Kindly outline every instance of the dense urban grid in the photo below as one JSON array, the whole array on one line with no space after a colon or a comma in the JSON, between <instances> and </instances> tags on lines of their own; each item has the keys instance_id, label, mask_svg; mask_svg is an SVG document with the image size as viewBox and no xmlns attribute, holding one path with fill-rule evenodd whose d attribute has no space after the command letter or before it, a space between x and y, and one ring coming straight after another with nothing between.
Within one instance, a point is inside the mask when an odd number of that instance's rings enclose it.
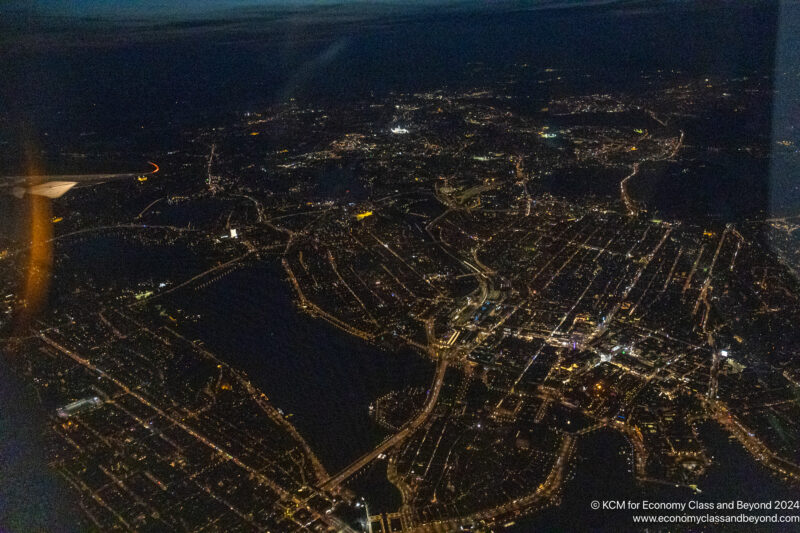
<instances>
[{"instance_id":1,"label":"dense urban grid","mask_svg":"<svg viewBox=\"0 0 800 533\"><path fill-rule=\"evenodd\" d=\"M697 490L716 453L698 431L699 424L717 424L773 475L789 485L800 481L799 262L794 237L800 218L762 211L733 219L717 215L682 216L658 206L658 177L680 183L719 159L744 154L756 160L777 149L787 158L799 157L794 140L756 137L736 142L699 137L697 130L721 127L718 116L740 113L770 97L763 78L693 79L674 72L643 73L632 93L572 94L568 87L581 73L542 69L538 80L555 88L545 101L520 96L514 73L528 67L517 64L498 85L325 104L291 100L199 129L181 130L177 150L139 155L145 169L151 159L157 171L75 189L53 202L30 194L39 221L29 243L6 242L0 252L0 274L11 289L1 297L4 344L50 414L51 465L77 493L86 527L106 531L442 531L499 527L558 503L576 467L576 445L594 431L611 430L630 443L629 467L641 483L670 484ZM204 294L218 283L267 263L276 265L302 312L389 352L411 348L433 363L430 380L374 398L368 411L385 438L342 470L327 467L287 414L222 353L208 347L181 295ZM152 254L143 271L104 278L80 250L98 240ZM399 509L370 513L370 498L350 482L375 463L403 497ZM48 298L50 311L32 315L40 298ZM255 319L268 328L270 301ZM125 268L111 261L98 270Z\"/></svg>"}]
</instances>

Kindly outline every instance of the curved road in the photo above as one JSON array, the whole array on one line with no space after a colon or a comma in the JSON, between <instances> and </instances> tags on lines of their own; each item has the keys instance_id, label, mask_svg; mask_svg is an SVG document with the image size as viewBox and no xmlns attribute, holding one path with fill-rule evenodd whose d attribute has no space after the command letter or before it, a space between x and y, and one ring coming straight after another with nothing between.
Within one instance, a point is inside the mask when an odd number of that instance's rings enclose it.
<instances>
[{"instance_id":1,"label":"curved road","mask_svg":"<svg viewBox=\"0 0 800 533\"><path fill-rule=\"evenodd\" d=\"M425 407L416 418L411 421L401 430L385 440L373 450L362 456L336 475L322 482L319 489L328 490L334 490L351 476L367 465L379 455L386 452L409 436L424 423L432 412L437 400L442 386L448 363L447 357L442 356L439 360L433 385Z\"/></svg>"}]
</instances>

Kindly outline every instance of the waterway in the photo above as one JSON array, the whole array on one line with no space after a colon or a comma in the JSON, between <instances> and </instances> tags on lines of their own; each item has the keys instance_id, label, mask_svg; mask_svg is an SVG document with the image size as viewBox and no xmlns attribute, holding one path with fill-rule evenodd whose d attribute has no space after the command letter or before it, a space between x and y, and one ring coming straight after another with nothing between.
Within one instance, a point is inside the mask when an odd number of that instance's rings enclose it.
<instances>
[{"instance_id":1,"label":"waterway","mask_svg":"<svg viewBox=\"0 0 800 533\"><path fill-rule=\"evenodd\" d=\"M741 445L734 441L715 423L708 423L700 427L700 436L709 446L714 461L697 484L701 492L695 492L688 488L650 482L642 483L635 480L630 446L621 434L605 429L581 437L578 442L575 467L564 488L560 503L526 519L519 520L506 530L513 533L571 531L611 531L615 532L642 531L642 526L635 527L632 517L636 512L628 510L592 510L591 501L613 500L663 502L688 502L692 500L708 503L727 502L738 500L746 502L762 502L776 499L797 500L797 490L783 484L763 466L754 461ZM739 527L727 527L725 531L776 531L775 524L760 528L752 524L746 524ZM670 524L669 531L706 530L688 525ZM743 511L711 511L710 514L738 514ZM651 514L677 514L672 511L648 513ZM702 514L706 511L686 511L690 514ZM773 514L777 511L764 511L763 514Z\"/></svg>"},{"instance_id":2,"label":"waterway","mask_svg":"<svg viewBox=\"0 0 800 533\"><path fill-rule=\"evenodd\" d=\"M282 409L311 446L330 473L335 473L363 454L372 449L388 434L369 417L369 404L380 396L404 386L429 386L434 374L434 364L409 348L392 353L343 332L326 322L303 313L293 302L291 286L278 262L271 259L240 269L199 291L190 290L178 291L158 303L181 310L183 315L199 316L195 321L180 324L180 328L193 338L203 340L208 348L235 367L245 371L253 383L266 393L274 405ZM370 512L395 510L400 504L399 493L384 479L385 463L380 461L356 477L352 485L369 499Z\"/></svg>"}]
</instances>

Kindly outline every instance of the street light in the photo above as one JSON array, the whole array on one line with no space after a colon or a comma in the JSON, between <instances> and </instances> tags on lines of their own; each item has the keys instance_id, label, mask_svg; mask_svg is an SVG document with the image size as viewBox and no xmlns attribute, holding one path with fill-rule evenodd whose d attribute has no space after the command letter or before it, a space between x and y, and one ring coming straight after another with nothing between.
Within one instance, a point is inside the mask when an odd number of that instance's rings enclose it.
<instances>
[{"instance_id":1,"label":"street light","mask_svg":"<svg viewBox=\"0 0 800 533\"><path fill-rule=\"evenodd\" d=\"M360 507L363 503L365 509L366 519L366 527L368 533L373 533L372 530L370 517L367 503L363 495L360 499L361 501L356 503L356 507Z\"/></svg>"}]
</instances>

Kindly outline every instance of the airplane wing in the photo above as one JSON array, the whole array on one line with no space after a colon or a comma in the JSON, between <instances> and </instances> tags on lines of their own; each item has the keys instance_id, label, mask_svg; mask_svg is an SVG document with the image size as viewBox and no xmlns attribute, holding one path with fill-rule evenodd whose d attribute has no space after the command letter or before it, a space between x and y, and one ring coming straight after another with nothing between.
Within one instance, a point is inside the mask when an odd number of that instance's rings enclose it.
<instances>
[{"instance_id":1,"label":"airplane wing","mask_svg":"<svg viewBox=\"0 0 800 533\"><path fill-rule=\"evenodd\" d=\"M154 167L150 172L93 174L71 175L33 176L12 176L4 178L10 183L4 185L0 184L0 188L13 187L11 193L18 198L22 198L26 194L47 197L52 199L61 197L79 183L99 183L110 180L141 177L156 174L159 170L159 166L151 162L147 162ZM35 185L28 185L33 180L42 182Z\"/></svg>"},{"instance_id":2,"label":"airplane wing","mask_svg":"<svg viewBox=\"0 0 800 533\"><path fill-rule=\"evenodd\" d=\"M14 191L15 196L20 197L26 193L31 195L42 196L53 199L61 197L79 182L74 181L49 181L41 184L26 188L17 187Z\"/></svg>"}]
</instances>

